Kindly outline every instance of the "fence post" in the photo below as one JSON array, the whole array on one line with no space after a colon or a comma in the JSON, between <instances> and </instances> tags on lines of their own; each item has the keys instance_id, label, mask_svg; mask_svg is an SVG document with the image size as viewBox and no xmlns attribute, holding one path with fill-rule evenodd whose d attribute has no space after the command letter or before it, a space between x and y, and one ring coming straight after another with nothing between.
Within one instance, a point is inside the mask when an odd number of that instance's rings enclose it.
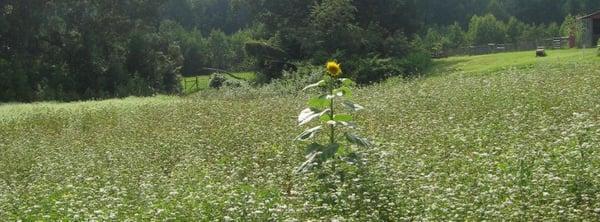
<instances>
[{"instance_id":1,"label":"fence post","mask_svg":"<svg viewBox=\"0 0 600 222\"><path fill-rule=\"evenodd\" d=\"M199 90L200 89L199 84L198 76L196 76L195 79L196 90Z\"/></svg>"}]
</instances>

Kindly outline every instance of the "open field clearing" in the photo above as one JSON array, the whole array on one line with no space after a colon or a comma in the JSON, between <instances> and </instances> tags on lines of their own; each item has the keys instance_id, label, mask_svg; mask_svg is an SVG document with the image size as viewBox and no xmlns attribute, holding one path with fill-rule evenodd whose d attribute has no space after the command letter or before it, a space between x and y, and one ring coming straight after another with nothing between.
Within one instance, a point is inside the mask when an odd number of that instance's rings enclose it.
<instances>
[{"instance_id":1,"label":"open field clearing","mask_svg":"<svg viewBox=\"0 0 600 222\"><path fill-rule=\"evenodd\" d=\"M596 56L596 49L565 49L561 50L547 50L548 57L535 57L533 52L529 51L509 53L503 53L475 56L461 56L453 57L437 60L434 69L442 69L437 71L432 74L444 74L450 71L472 73L488 74L513 68L522 69L531 69L538 65L549 65L547 64L564 65L573 64L573 62L594 60Z\"/></svg>"},{"instance_id":2,"label":"open field clearing","mask_svg":"<svg viewBox=\"0 0 600 222\"><path fill-rule=\"evenodd\" d=\"M305 160L302 145L292 141L303 129L296 126L297 113L304 107L308 94L289 95L266 89L207 91L186 97L127 98L95 102L0 105L0 216L3 220L44 221L67 220L174 220L295 221L340 219L353 221L452 220L595 220L600 217L600 61L591 50L548 51L549 57L536 60L532 52L449 58L436 62L436 72L432 76L413 80L391 79L384 83L358 89L354 93L355 101L367 108L356 117L361 133L377 144L373 148L361 151L361 161L349 169L346 178L315 179L315 174L295 175L292 171Z\"/></svg>"}]
</instances>

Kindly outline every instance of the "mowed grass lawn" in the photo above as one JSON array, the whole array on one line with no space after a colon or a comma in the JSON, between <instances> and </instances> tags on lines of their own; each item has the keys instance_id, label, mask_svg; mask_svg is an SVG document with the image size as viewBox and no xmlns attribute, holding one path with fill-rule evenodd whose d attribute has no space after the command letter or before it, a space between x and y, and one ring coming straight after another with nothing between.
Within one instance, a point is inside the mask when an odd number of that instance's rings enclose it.
<instances>
[{"instance_id":1,"label":"mowed grass lawn","mask_svg":"<svg viewBox=\"0 0 600 222\"><path fill-rule=\"evenodd\" d=\"M530 69L540 64L546 64L551 63L557 65L565 65L578 60L588 61L596 57L597 49L587 49L583 50L577 49L566 49L562 50L547 50L548 57L535 57L535 51L529 51L509 53L503 53L475 56L463 56L451 57L437 60L434 68L435 74L442 74L449 70L454 71L460 71L468 73L475 73L486 74L513 68L520 69Z\"/></svg>"},{"instance_id":2,"label":"mowed grass lawn","mask_svg":"<svg viewBox=\"0 0 600 222\"><path fill-rule=\"evenodd\" d=\"M291 140L305 129L296 125L296 115L305 105L308 94L287 95L274 91L261 90L205 92L186 97L131 98L96 102L15 104L0 106L0 217L4 220L43 221L66 220L99 220L288 221L323 220L375 221L432 220L436 221L523 220L597 220L600 216L600 59L589 55L591 51L550 51L548 59L531 59L533 53L515 53L447 59L455 68L442 69L432 77L412 80L392 79L384 83L359 89L354 92L355 101L368 108L356 116L361 134L370 138L377 145L361 152L361 164L345 178L322 182L311 175L294 175L292 170L304 161L303 145ZM567 61L553 56L561 53L572 54ZM516 69L504 59L514 58ZM523 68L523 60L532 66Z\"/></svg>"}]
</instances>

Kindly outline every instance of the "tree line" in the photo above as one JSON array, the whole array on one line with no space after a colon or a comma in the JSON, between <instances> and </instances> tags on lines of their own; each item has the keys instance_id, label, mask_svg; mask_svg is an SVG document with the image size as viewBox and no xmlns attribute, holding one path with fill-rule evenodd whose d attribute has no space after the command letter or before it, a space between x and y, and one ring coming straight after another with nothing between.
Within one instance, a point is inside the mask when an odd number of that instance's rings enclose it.
<instances>
[{"instance_id":1,"label":"tree line","mask_svg":"<svg viewBox=\"0 0 600 222\"><path fill-rule=\"evenodd\" d=\"M548 24L527 24L513 17L505 21L498 19L492 14L481 16L473 15L467 27L463 28L458 22L447 26L442 26L436 25L429 27L423 36L423 47L432 53L472 46L478 46L490 44L502 44L525 45L524 47L546 46L556 37L568 38L572 35L575 39L575 45L581 47L583 44L583 23L574 16L568 15L561 24L553 22Z\"/></svg>"},{"instance_id":2,"label":"tree line","mask_svg":"<svg viewBox=\"0 0 600 222\"><path fill-rule=\"evenodd\" d=\"M90 1L68 0L55 1L41 0L9 0L0 2L0 101L79 100L131 96L146 96L160 93L171 94L180 92L180 78L182 74L197 74L202 72L202 67L230 68L243 66L243 43L249 39L249 33L241 31L228 35L220 27L236 27L235 18L225 24L218 18L213 18L220 10L213 4L195 4L191 14L205 15L194 19L203 22L196 24L187 24L176 20L181 14L174 9L188 6L180 5L176 1L158 0L153 1L137 0L124 0Z\"/></svg>"},{"instance_id":3,"label":"tree line","mask_svg":"<svg viewBox=\"0 0 600 222\"><path fill-rule=\"evenodd\" d=\"M585 14L600 6L600 2L589 0L450 0L444 1L428 0L222 0L122 0L90 1L86 0L6 0L0 2L0 101L79 100L178 93L181 89L180 78L186 75L208 74L207 67L231 70L258 70L262 83L280 77L283 70L297 68L297 63L320 64L329 59L342 60L346 74L361 83L378 81L393 75L411 75L423 71L429 64L429 50L434 47L501 40L511 42L515 38L525 38L537 29L552 33L561 32L561 25L567 15Z\"/></svg>"},{"instance_id":4,"label":"tree line","mask_svg":"<svg viewBox=\"0 0 600 222\"><path fill-rule=\"evenodd\" d=\"M507 21L512 17L527 24L545 24L556 23L560 24L567 15L581 15L588 14L596 10L600 10L600 1L592 0L447 0L443 1L433 0L421 0L418 7L423 10L421 14L424 24L434 24L444 26L452 25L455 21L464 26L468 24L474 15L482 16L490 13L500 20Z\"/></svg>"}]
</instances>

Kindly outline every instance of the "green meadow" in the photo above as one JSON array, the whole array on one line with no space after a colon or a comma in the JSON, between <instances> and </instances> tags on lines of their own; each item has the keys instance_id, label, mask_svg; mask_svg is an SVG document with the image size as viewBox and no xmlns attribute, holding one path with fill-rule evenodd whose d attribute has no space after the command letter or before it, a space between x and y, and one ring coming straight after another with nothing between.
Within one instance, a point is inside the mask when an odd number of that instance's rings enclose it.
<instances>
[{"instance_id":1,"label":"green meadow","mask_svg":"<svg viewBox=\"0 0 600 222\"><path fill-rule=\"evenodd\" d=\"M297 113L303 109L310 92L283 93L276 87L205 90L186 96L164 96L67 103L0 104L0 219L10 221L293 221L477 221L481 220L534 221L586 221L600 219L600 58L593 49L548 51L548 58L535 58L533 52L522 52L448 58L435 61L430 74L416 79L393 78L378 84L354 90L354 100L366 108L356 116L360 134L369 138L375 145L369 149L353 147L361 155L356 167L352 168L345 179L318 180L314 174L294 174L294 169L304 161L304 145L292 140L305 129L297 126Z\"/></svg>"}]
</instances>

